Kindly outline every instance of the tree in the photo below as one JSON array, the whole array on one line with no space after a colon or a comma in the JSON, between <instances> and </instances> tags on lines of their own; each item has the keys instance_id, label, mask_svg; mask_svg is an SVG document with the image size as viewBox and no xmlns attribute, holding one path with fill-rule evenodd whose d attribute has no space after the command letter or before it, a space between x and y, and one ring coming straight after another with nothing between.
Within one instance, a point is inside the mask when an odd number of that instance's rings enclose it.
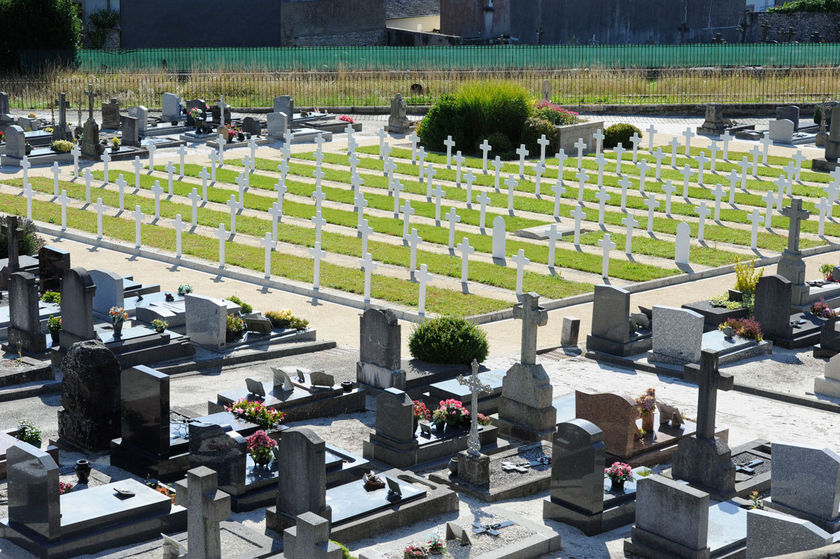
<instances>
[{"instance_id":1,"label":"tree","mask_svg":"<svg viewBox=\"0 0 840 559\"><path fill-rule=\"evenodd\" d=\"M43 62L60 64L73 59L80 45L82 26L76 3L72 0L0 0L0 67L7 69L21 69L20 58L21 51L42 51L40 58Z\"/></svg>"}]
</instances>

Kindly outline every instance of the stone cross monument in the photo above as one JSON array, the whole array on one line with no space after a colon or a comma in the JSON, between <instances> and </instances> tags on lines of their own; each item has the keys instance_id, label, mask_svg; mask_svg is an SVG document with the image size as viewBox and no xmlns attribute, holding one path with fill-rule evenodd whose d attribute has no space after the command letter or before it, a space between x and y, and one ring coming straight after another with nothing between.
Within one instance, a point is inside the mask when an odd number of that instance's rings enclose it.
<instances>
[{"instance_id":1,"label":"stone cross monument","mask_svg":"<svg viewBox=\"0 0 840 559\"><path fill-rule=\"evenodd\" d=\"M802 200L797 198L791 198L791 205L782 209L781 214L789 218L788 245L782 255L777 267L777 273L790 281L792 285L792 306L799 306L806 305L808 300L809 288L805 281L805 267L799 247L799 239L802 220L807 220L811 213L802 208Z\"/></svg>"},{"instance_id":2,"label":"stone cross monument","mask_svg":"<svg viewBox=\"0 0 840 559\"><path fill-rule=\"evenodd\" d=\"M478 396L479 392L488 392L492 389L489 385L483 384L478 376L479 364L475 358L471 363L472 375L467 378L460 374L457 379L460 384L471 388L471 409L470 407L471 422L470 433L468 439L468 453L472 456L476 457L480 455L480 448L481 446L478 434Z\"/></svg>"},{"instance_id":3,"label":"stone cross monument","mask_svg":"<svg viewBox=\"0 0 840 559\"><path fill-rule=\"evenodd\" d=\"M93 117L93 104L95 95L92 84L89 84L87 93L89 108L89 116L87 120L84 124L81 145L82 156L91 159L99 160L100 155L104 152L104 147L99 142L99 127Z\"/></svg>"}]
</instances>

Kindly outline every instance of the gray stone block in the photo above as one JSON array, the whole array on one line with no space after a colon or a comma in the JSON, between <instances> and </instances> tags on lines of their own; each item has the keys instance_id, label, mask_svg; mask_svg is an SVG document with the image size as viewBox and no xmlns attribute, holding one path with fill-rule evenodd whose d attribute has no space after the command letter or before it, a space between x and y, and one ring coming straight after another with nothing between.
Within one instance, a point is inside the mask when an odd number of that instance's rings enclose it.
<instances>
[{"instance_id":1,"label":"gray stone block","mask_svg":"<svg viewBox=\"0 0 840 559\"><path fill-rule=\"evenodd\" d=\"M746 559L758 559L816 549L832 543L832 535L816 526L811 522L787 515L765 510L749 510L747 518L747 536Z\"/></svg>"},{"instance_id":2,"label":"gray stone block","mask_svg":"<svg viewBox=\"0 0 840 559\"><path fill-rule=\"evenodd\" d=\"M561 346L577 346L578 342L580 326L580 319L575 317L568 316L563 318L561 336Z\"/></svg>"},{"instance_id":3,"label":"gray stone block","mask_svg":"<svg viewBox=\"0 0 840 559\"><path fill-rule=\"evenodd\" d=\"M797 445L782 443L772 443L772 474L771 483L773 505L780 505L823 521L832 522L837 521L840 514L840 456L828 449L807 445Z\"/></svg>"}]
</instances>

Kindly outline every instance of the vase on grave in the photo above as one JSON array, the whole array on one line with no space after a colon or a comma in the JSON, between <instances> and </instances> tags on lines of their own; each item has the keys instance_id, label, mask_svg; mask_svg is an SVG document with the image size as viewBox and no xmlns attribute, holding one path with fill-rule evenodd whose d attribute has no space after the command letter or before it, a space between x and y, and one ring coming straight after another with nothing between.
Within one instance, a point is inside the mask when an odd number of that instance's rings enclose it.
<instances>
[{"instance_id":1,"label":"vase on grave","mask_svg":"<svg viewBox=\"0 0 840 559\"><path fill-rule=\"evenodd\" d=\"M117 340L121 339L121 333L123 324L121 320L120 322L115 323L113 326L113 336L115 340Z\"/></svg>"},{"instance_id":2,"label":"vase on grave","mask_svg":"<svg viewBox=\"0 0 840 559\"><path fill-rule=\"evenodd\" d=\"M642 422L642 429L646 435L652 434L654 431L654 414L651 412L644 412L641 414Z\"/></svg>"},{"instance_id":3,"label":"vase on grave","mask_svg":"<svg viewBox=\"0 0 840 559\"><path fill-rule=\"evenodd\" d=\"M91 467L90 462L84 459L81 459L76 461L75 471L77 478L79 484L88 484L89 477L91 472Z\"/></svg>"},{"instance_id":4,"label":"vase on grave","mask_svg":"<svg viewBox=\"0 0 840 559\"><path fill-rule=\"evenodd\" d=\"M611 491L615 493L623 493L624 489L625 479L619 479L611 478Z\"/></svg>"},{"instance_id":5,"label":"vase on grave","mask_svg":"<svg viewBox=\"0 0 840 559\"><path fill-rule=\"evenodd\" d=\"M58 347L60 343L60 331L51 331L50 334L52 343L52 347Z\"/></svg>"},{"instance_id":6,"label":"vase on grave","mask_svg":"<svg viewBox=\"0 0 840 559\"><path fill-rule=\"evenodd\" d=\"M449 462L448 465L449 471L450 469L451 474L457 476L459 462L457 457L452 457Z\"/></svg>"}]
</instances>

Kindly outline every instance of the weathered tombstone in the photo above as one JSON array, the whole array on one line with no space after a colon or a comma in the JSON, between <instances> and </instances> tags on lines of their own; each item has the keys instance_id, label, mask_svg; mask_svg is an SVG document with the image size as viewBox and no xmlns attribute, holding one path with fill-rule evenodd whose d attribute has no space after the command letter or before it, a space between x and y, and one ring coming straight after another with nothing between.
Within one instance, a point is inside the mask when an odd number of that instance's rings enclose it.
<instances>
[{"instance_id":1,"label":"weathered tombstone","mask_svg":"<svg viewBox=\"0 0 840 559\"><path fill-rule=\"evenodd\" d=\"M371 433L368 441L364 442L364 457L373 458L398 467L409 467L415 465L418 442L415 437L414 416L413 417L414 405L412 400L405 392L392 387L386 389L377 397L376 406L376 418L375 429Z\"/></svg>"},{"instance_id":2,"label":"weathered tombstone","mask_svg":"<svg viewBox=\"0 0 840 559\"><path fill-rule=\"evenodd\" d=\"M395 387L405 389L406 373L401 368L401 327L393 311L386 309L369 308L360 317L360 357L356 367L356 376L358 382L381 388Z\"/></svg>"},{"instance_id":3,"label":"weathered tombstone","mask_svg":"<svg viewBox=\"0 0 840 559\"><path fill-rule=\"evenodd\" d=\"M287 131L288 116L284 113L273 112L266 115L267 121L267 134L269 138L276 139L282 139Z\"/></svg>"},{"instance_id":4,"label":"weathered tombstone","mask_svg":"<svg viewBox=\"0 0 840 559\"><path fill-rule=\"evenodd\" d=\"M83 126L83 134L80 147L82 155L87 158L91 158L98 160L100 156L104 151L104 146L100 145L99 130L99 126L94 119L93 114L93 100L95 96L92 85L89 85L87 93L89 108L89 115Z\"/></svg>"},{"instance_id":5,"label":"weathered tombstone","mask_svg":"<svg viewBox=\"0 0 840 559\"><path fill-rule=\"evenodd\" d=\"M754 316L761 326L763 336L767 339L774 340L791 338L792 333L790 321L791 315L792 291L792 285L790 281L780 275L762 276L758 282L756 290Z\"/></svg>"},{"instance_id":6,"label":"weathered tombstone","mask_svg":"<svg viewBox=\"0 0 840 559\"><path fill-rule=\"evenodd\" d=\"M705 111L705 120L703 124L697 128L697 134L708 135L718 135L723 133L728 127L732 125L731 121L723 116L723 106L719 104L707 104Z\"/></svg>"},{"instance_id":7,"label":"weathered tombstone","mask_svg":"<svg viewBox=\"0 0 840 559\"><path fill-rule=\"evenodd\" d=\"M192 294L185 294L185 313L186 333L194 343L216 349L220 349L226 344L226 323L227 307L223 300Z\"/></svg>"},{"instance_id":8,"label":"weathered tombstone","mask_svg":"<svg viewBox=\"0 0 840 559\"><path fill-rule=\"evenodd\" d=\"M102 104L102 128L117 129L120 127L120 106L118 100L113 97L110 102Z\"/></svg>"},{"instance_id":9,"label":"weathered tombstone","mask_svg":"<svg viewBox=\"0 0 840 559\"><path fill-rule=\"evenodd\" d=\"M231 496L218 489L217 476L214 470L201 466L187 471L186 481L176 482L176 504L184 507L188 510L187 521L187 559L221 559L222 555L219 523L231 515Z\"/></svg>"},{"instance_id":10,"label":"weathered tombstone","mask_svg":"<svg viewBox=\"0 0 840 559\"><path fill-rule=\"evenodd\" d=\"M386 130L387 132L401 134L406 133L409 129L411 124L407 116L407 105L401 94L397 93L391 102L390 113Z\"/></svg>"},{"instance_id":11,"label":"weathered tombstone","mask_svg":"<svg viewBox=\"0 0 840 559\"><path fill-rule=\"evenodd\" d=\"M771 448L773 457L771 482L772 498L772 508L811 521L824 530L833 533L840 529L840 456L828 449L804 444L797 445L773 442Z\"/></svg>"},{"instance_id":12,"label":"weathered tombstone","mask_svg":"<svg viewBox=\"0 0 840 559\"><path fill-rule=\"evenodd\" d=\"M148 115L148 109L144 106L137 106L129 109L127 115L137 119L137 128L138 134L143 138L146 134Z\"/></svg>"},{"instance_id":13,"label":"weathered tombstone","mask_svg":"<svg viewBox=\"0 0 840 559\"><path fill-rule=\"evenodd\" d=\"M57 541L61 534L59 479L59 467L49 454L23 441L8 448L6 452L7 462L8 512L9 526L14 529L33 532L49 541Z\"/></svg>"},{"instance_id":14,"label":"weathered tombstone","mask_svg":"<svg viewBox=\"0 0 840 559\"><path fill-rule=\"evenodd\" d=\"M70 252L51 246L44 246L39 249L38 255L39 271L38 277L41 294L48 290L59 291L61 287L61 282L65 274L70 268Z\"/></svg>"},{"instance_id":15,"label":"weathered tombstone","mask_svg":"<svg viewBox=\"0 0 840 559\"><path fill-rule=\"evenodd\" d=\"M575 413L578 419L588 421L600 428L602 432L602 438L607 452L614 456L627 457L631 456L638 433L636 420L639 416L638 408L635 403L634 399L628 396L614 393L595 393L577 390L575 394Z\"/></svg>"},{"instance_id":16,"label":"weathered tombstone","mask_svg":"<svg viewBox=\"0 0 840 559\"><path fill-rule=\"evenodd\" d=\"M772 141L776 142L789 144L792 143L795 128L794 123L787 119L777 119L769 122L769 137Z\"/></svg>"},{"instance_id":17,"label":"weathered tombstone","mask_svg":"<svg viewBox=\"0 0 840 559\"><path fill-rule=\"evenodd\" d=\"M800 108L795 105L790 105L788 106L778 107L776 111L777 120L788 120L792 122L794 126L794 130L798 132L799 128Z\"/></svg>"},{"instance_id":18,"label":"weathered tombstone","mask_svg":"<svg viewBox=\"0 0 840 559\"><path fill-rule=\"evenodd\" d=\"M326 502L325 442L310 429L296 427L286 430L278 443L278 490L275 507L270 507L266 512L266 527L280 533L294 525L298 515L311 512L329 520L331 516L331 509Z\"/></svg>"},{"instance_id":19,"label":"weathered tombstone","mask_svg":"<svg viewBox=\"0 0 840 559\"><path fill-rule=\"evenodd\" d=\"M111 307L124 307L124 279L122 275L106 270L91 270L89 274L96 287L93 299L93 312L102 315L107 315Z\"/></svg>"},{"instance_id":20,"label":"weathered tombstone","mask_svg":"<svg viewBox=\"0 0 840 559\"><path fill-rule=\"evenodd\" d=\"M285 530L283 534L283 554L285 559L342 559L342 550L336 543L329 540L330 528L330 521L313 513L308 512L297 516L297 522L295 526Z\"/></svg>"},{"instance_id":21,"label":"weathered tombstone","mask_svg":"<svg viewBox=\"0 0 840 559\"><path fill-rule=\"evenodd\" d=\"M10 115L9 114L10 109L9 96L7 92L0 92L0 116Z\"/></svg>"},{"instance_id":22,"label":"weathered tombstone","mask_svg":"<svg viewBox=\"0 0 840 559\"><path fill-rule=\"evenodd\" d=\"M4 220L5 224L0 227L0 229L6 238L7 252L6 264L0 268L0 289L7 290L9 286L10 275L20 270L19 258L20 242L23 230L19 225L19 220L18 216L12 215L7 215Z\"/></svg>"},{"instance_id":23,"label":"weathered tombstone","mask_svg":"<svg viewBox=\"0 0 840 559\"><path fill-rule=\"evenodd\" d=\"M120 407L120 365L113 353L99 341L85 341L74 344L68 351L60 364L63 374L61 400L62 409L58 410L58 432L60 438L80 448L91 451L108 449L112 439L119 437L121 428Z\"/></svg>"},{"instance_id":24,"label":"weathered tombstone","mask_svg":"<svg viewBox=\"0 0 840 559\"><path fill-rule=\"evenodd\" d=\"M561 345L565 347L576 347L578 344L580 325L580 319L575 317L568 316L563 318L561 334Z\"/></svg>"},{"instance_id":25,"label":"weathered tombstone","mask_svg":"<svg viewBox=\"0 0 840 559\"><path fill-rule=\"evenodd\" d=\"M140 142L139 123L138 118L131 116L125 116L122 118L121 133L121 144L127 146L141 146Z\"/></svg>"},{"instance_id":26,"label":"weathered tombstone","mask_svg":"<svg viewBox=\"0 0 840 559\"><path fill-rule=\"evenodd\" d=\"M190 467L205 466L215 471L218 476L218 482L221 487L244 483L246 475L247 455L247 440L237 432L232 430L230 425L222 425L198 422L190 422L189 427L189 455Z\"/></svg>"},{"instance_id":27,"label":"weathered tombstone","mask_svg":"<svg viewBox=\"0 0 840 559\"><path fill-rule=\"evenodd\" d=\"M244 118L242 122L242 131L247 134L250 134L254 136L259 136L262 134L262 130L260 122L256 119L250 116Z\"/></svg>"},{"instance_id":28,"label":"weathered tombstone","mask_svg":"<svg viewBox=\"0 0 840 559\"><path fill-rule=\"evenodd\" d=\"M24 131L20 126L12 125L5 128L6 155L13 158L22 159L26 154L26 143Z\"/></svg>"},{"instance_id":29,"label":"weathered tombstone","mask_svg":"<svg viewBox=\"0 0 840 559\"><path fill-rule=\"evenodd\" d=\"M179 121L182 116L180 97L178 95L171 93L163 93L161 97L162 103L162 121L172 122Z\"/></svg>"},{"instance_id":30,"label":"weathered tombstone","mask_svg":"<svg viewBox=\"0 0 840 559\"><path fill-rule=\"evenodd\" d=\"M10 348L29 353L43 353L46 349L46 337L41 329L38 306L38 290L35 278L32 274L24 272L11 273L11 279L9 293L9 302L10 324L8 330L8 344Z\"/></svg>"},{"instance_id":31,"label":"weathered tombstone","mask_svg":"<svg viewBox=\"0 0 840 559\"><path fill-rule=\"evenodd\" d=\"M623 356L638 354L652 348L652 340L648 330L636 331L631 328L630 317L630 293L624 289L607 285L595 285L594 295L591 334L587 335L587 350Z\"/></svg>"},{"instance_id":32,"label":"weathered tombstone","mask_svg":"<svg viewBox=\"0 0 840 559\"><path fill-rule=\"evenodd\" d=\"M695 436L683 438L680 442L672 464L672 474L674 478L688 481L707 489L720 496L727 498L735 493L735 467L729 447L721 438L715 437L715 425L718 388L725 391L731 390L734 382L731 375L720 373L718 369L719 354L708 351L703 351L697 376L698 390L697 426Z\"/></svg>"},{"instance_id":33,"label":"weathered tombstone","mask_svg":"<svg viewBox=\"0 0 840 559\"><path fill-rule=\"evenodd\" d=\"M556 422L556 409L552 406L553 396L551 383L544 367L536 362L537 328L547 323L548 314L539 304L539 295L535 293L524 293L520 304L514 305L513 316L522 320L521 353L520 362L513 365L504 376L502 392L499 403L499 429L502 433L524 440L534 441L551 438Z\"/></svg>"},{"instance_id":34,"label":"weathered tombstone","mask_svg":"<svg viewBox=\"0 0 840 559\"><path fill-rule=\"evenodd\" d=\"M97 288L90 275L84 268L76 267L68 270L64 275L61 288L61 305L62 327L60 338L60 345L62 350L67 350L76 342L96 339L93 318L93 299Z\"/></svg>"},{"instance_id":35,"label":"weathered tombstone","mask_svg":"<svg viewBox=\"0 0 840 559\"><path fill-rule=\"evenodd\" d=\"M278 113L284 113L287 117L287 124L290 129L292 126L294 115L294 101L291 96L283 95L275 98L273 102L273 112Z\"/></svg>"},{"instance_id":36,"label":"weathered tombstone","mask_svg":"<svg viewBox=\"0 0 840 559\"><path fill-rule=\"evenodd\" d=\"M69 107L69 103L66 100L66 93L60 93L56 102L56 106L59 112L59 120L53 127L52 140L67 140L72 138L72 134L67 123L66 111Z\"/></svg>"},{"instance_id":37,"label":"weathered tombstone","mask_svg":"<svg viewBox=\"0 0 840 559\"><path fill-rule=\"evenodd\" d=\"M708 542L709 509L710 499L707 493L655 474L639 480L637 484L636 511L636 520L631 530L631 539L625 539L624 546L625 553L646 557L677 557L708 558L710 554Z\"/></svg>"},{"instance_id":38,"label":"weathered tombstone","mask_svg":"<svg viewBox=\"0 0 840 559\"><path fill-rule=\"evenodd\" d=\"M123 370L120 375L121 423L121 433L122 443L130 445L156 456L164 456L169 452L170 440L170 409L169 376L143 365L139 365Z\"/></svg>"},{"instance_id":39,"label":"weathered tombstone","mask_svg":"<svg viewBox=\"0 0 840 559\"><path fill-rule=\"evenodd\" d=\"M809 521L767 510L752 509L748 511L747 520L746 559L761 559L767 557L775 557L819 548L832 543L832 535Z\"/></svg>"},{"instance_id":40,"label":"weathered tombstone","mask_svg":"<svg viewBox=\"0 0 840 559\"><path fill-rule=\"evenodd\" d=\"M652 349L648 355L648 360L680 365L699 362L704 326L704 317L698 313L690 310L673 307L655 305L652 310L653 315L652 326Z\"/></svg>"}]
</instances>

